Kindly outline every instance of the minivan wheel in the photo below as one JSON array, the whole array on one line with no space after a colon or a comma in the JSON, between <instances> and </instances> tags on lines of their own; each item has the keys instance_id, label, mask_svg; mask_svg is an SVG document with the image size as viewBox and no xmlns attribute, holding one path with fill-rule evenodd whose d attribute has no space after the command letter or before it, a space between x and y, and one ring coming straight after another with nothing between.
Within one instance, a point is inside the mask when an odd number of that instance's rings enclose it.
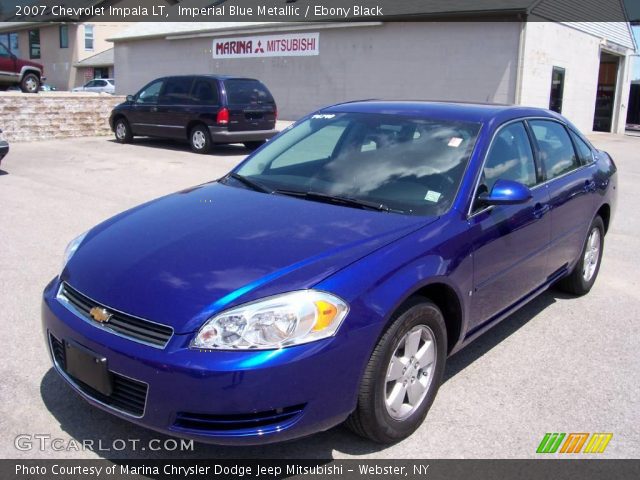
<instances>
[{"instance_id":1,"label":"minivan wheel","mask_svg":"<svg viewBox=\"0 0 640 480\"><path fill-rule=\"evenodd\" d=\"M208 130L206 126L202 125L197 125L191 130L190 135L190 144L193 151L197 153L204 154L208 153L211 149L212 145L212 141Z\"/></svg>"},{"instance_id":2,"label":"minivan wheel","mask_svg":"<svg viewBox=\"0 0 640 480\"><path fill-rule=\"evenodd\" d=\"M115 137L117 142L122 143L127 143L131 141L133 137L131 130L126 119L120 118L115 121L114 128Z\"/></svg>"},{"instance_id":3,"label":"minivan wheel","mask_svg":"<svg viewBox=\"0 0 640 480\"><path fill-rule=\"evenodd\" d=\"M255 150L261 146L265 143L265 139L260 141L250 141L244 142L245 147L251 151Z\"/></svg>"},{"instance_id":4,"label":"minivan wheel","mask_svg":"<svg viewBox=\"0 0 640 480\"><path fill-rule=\"evenodd\" d=\"M366 367L360 387L356 409L346 421L346 425L357 434L379 443L392 443L407 437L417 429L423 421L435 397L442 380L446 358L447 335L443 316L439 308L426 298L415 298L403 309L380 339L374 350Z\"/></svg>"},{"instance_id":5,"label":"minivan wheel","mask_svg":"<svg viewBox=\"0 0 640 480\"><path fill-rule=\"evenodd\" d=\"M36 93L39 91L40 83L40 79L36 74L32 73L27 73L23 78L21 82L21 90L25 93Z\"/></svg>"},{"instance_id":6,"label":"minivan wheel","mask_svg":"<svg viewBox=\"0 0 640 480\"><path fill-rule=\"evenodd\" d=\"M600 216L596 216L591 224L579 259L571 273L557 284L560 289L568 293L579 296L588 293L593 286L598 275L601 263L604 244L604 222Z\"/></svg>"}]
</instances>

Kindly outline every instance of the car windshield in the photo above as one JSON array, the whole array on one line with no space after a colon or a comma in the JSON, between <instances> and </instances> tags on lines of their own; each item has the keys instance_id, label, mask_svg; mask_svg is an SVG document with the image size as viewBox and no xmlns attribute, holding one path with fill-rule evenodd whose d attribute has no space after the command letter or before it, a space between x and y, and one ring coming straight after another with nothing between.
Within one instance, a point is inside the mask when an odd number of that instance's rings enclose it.
<instances>
[{"instance_id":1,"label":"car windshield","mask_svg":"<svg viewBox=\"0 0 640 480\"><path fill-rule=\"evenodd\" d=\"M318 113L303 121L267 144L224 181L260 191L290 195L315 201L330 201L350 207L376 207L380 210L417 215L439 215L449 209L456 194L480 128L480 124L447 120L402 117L388 114L342 113Z\"/></svg>"}]
</instances>

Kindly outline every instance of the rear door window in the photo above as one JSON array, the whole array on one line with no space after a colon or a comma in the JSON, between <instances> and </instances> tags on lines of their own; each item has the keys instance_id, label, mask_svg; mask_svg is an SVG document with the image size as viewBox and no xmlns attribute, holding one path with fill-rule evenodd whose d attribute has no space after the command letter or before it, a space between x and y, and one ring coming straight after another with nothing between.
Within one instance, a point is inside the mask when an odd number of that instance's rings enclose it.
<instances>
[{"instance_id":1,"label":"rear door window","mask_svg":"<svg viewBox=\"0 0 640 480\"><path fill-rule=\"evenodd\" d=\"M545 170L547 179L552 179L565 174L579 167L580 163L577 156L568 133L564 126L557 122L544 120L531 120L530 123L534 136L538 144L541 160Z\"/></svg>"},{"instance_id":2,"label":"rear door window","mask_svg":"<svg viewBox=\"0 0 640 480\"><path fill-rule=\"evenodd\" d=\"M219 98L217 82L213 80L200 78L195 80L192 90L191 97L194 102L201 105L219 105Z\"/></svg>"},{"instance_id":3,"label":"rear door window","mask_svg":"<svg viewBox=\"0 0 640 480\"><path fill-rule=\"evenodd\" d=\"M273 104L274 100L270 92L262 83L257 80L247 79L232 79L224 81L228 105L250 105Z\"/></svg>"},{"instance_id":4,"label":"rear door window","mask_svg":"<svg viewBox=\"0 0 640 480\"><path fill-rule=\"evenodd\" d=\"M193 77L174 77L166 80L164 88L160 99L160 103L165 104L182 105L190 103L190 92L193 81Z\"/></svg>"}]
</instances>

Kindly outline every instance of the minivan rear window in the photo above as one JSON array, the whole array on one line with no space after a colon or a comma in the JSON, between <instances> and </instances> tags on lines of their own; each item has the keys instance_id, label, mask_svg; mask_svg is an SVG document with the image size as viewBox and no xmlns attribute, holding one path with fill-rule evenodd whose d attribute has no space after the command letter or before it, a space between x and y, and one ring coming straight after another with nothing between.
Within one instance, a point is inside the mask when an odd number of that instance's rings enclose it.
<instances>
[{"instance_id":1,"label":"minivan rear window","mask_svg":"<svg viewBox=\"0 0 640 480\"><path fill-rule=\"evenodd\" d=\"M228 104L233 105L241 105L264 104L274 103L274 99L268 89L262 83L257 80L247 79L231 79L224 82L226 91Z\"/></svg>"}]
</instances>

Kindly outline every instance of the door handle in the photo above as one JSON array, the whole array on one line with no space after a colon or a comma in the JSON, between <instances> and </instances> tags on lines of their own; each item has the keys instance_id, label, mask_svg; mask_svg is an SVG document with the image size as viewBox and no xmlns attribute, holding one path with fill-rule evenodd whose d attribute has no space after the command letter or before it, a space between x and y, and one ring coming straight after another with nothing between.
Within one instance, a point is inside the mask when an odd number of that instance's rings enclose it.
<instances>
[{"instance_id":1,"label":"door handle","mask_svg":"<svg viewBox=\"0 0 640 480\"><path fill-rule=\"evenodd\" d=\"M550 211L550 206L547 204L536 203L534 207L533 212L534 217L535 217L539 219L543 217L546 213Z\"/></svg>"},{"instance_id":2,"label":"door handle","mask_svg":"<svg viewBox=\"0 0 640 480\"><path fill-rule=\"evenodd\" d=\"M586 180L584 186L584 191L588 193L591 192L595 192L596 190L596 182L593 180Z\"/></svg>"},{"instance_id":3,"label":"door handle","mask_svg":"<svg viewBox=\"0 0 640 480\"><path fill-rule=\"evenodd\" d=\"M158 108L156 107L151 107L150 110L152 112L157 112L158 110Z\"/></svg>"}]
</instances>

